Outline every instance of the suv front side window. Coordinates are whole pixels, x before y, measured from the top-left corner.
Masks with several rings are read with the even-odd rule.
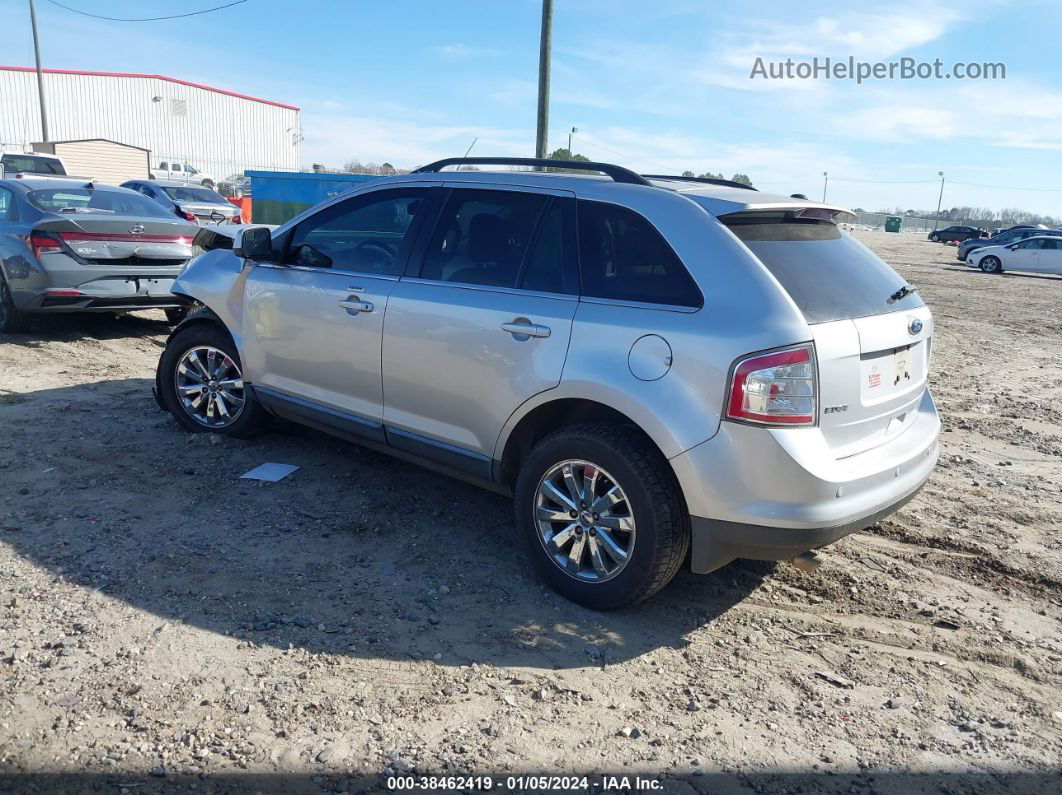
[[[615,300],[699,308],[703,303],[703,298],[696,284],[678,257],[654,226],[642,215],[620,206],[590,201],[578,201],[579,251],[583,296]]]
[[[401,275],[404,248],[414,217],[423,205],[428,191],[422,187],[380,191],[355,197],[327,208],[299,223],[295,228],[284,258],[285,263],[298,266],[328,268],[380,275]]]

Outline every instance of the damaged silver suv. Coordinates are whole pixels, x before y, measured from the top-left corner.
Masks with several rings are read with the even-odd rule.
[[[177,327],[158,363],[158,400],[188,430],[246,436],[277,415],[468,478],[514,496],[516,531],[538,571],[559,593],[590,608],[613,609],[645,599],[667,584],[688,557],[694,572],[710,572],[737,558],[790,560],[874,523],[915,496],[935,465],[940,422],[927,386],[932,334],[931,314],[911,286],[836,224],[848,211],[717,181],[643,176],[610,164],[580,163],[577,175],[566,162],[503,158],[442,160],[405,176],[374,181],[303,213],[275,230],[252,226],[193,261],[172,290],[206,306]]]

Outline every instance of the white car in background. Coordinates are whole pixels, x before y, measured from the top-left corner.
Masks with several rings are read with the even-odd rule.
[[[1062,238],[1049,236],[1034,236],[1011,244],[991,246],[978,249],[971,253],[967,260],[967,266],[978,268],[986,273],[1000,273],[1004,271],[1018,271],[1062,275]]]
[[[150,178],[157,180],[173,180],[188,183],[194,183],[213,189],[217,181],[213,175],[199,171],[187,163],[168,161],[162,161],[156,169],[149,170]]]

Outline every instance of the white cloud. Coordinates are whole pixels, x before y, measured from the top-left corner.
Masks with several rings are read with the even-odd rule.
[[[452,59],[460,59],[480,57],[493,57],[502,54],[500,50],[493,48],[469,46],[463,43],[451,43],[433,47],[432,51],[439,55]]]

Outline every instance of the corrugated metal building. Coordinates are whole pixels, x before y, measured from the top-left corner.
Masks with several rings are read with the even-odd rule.
[[[90,72],[44,69],[44,87],[51,140],[105,139],[150,150],[152,168],[162,161],[184,161],[220,180],[247,169],[276,170],[298,170],[301,135],[299,112],[297,107],[159,75]],[[22,152],[42,139],[35,69],[0,66],[0,148]]]

